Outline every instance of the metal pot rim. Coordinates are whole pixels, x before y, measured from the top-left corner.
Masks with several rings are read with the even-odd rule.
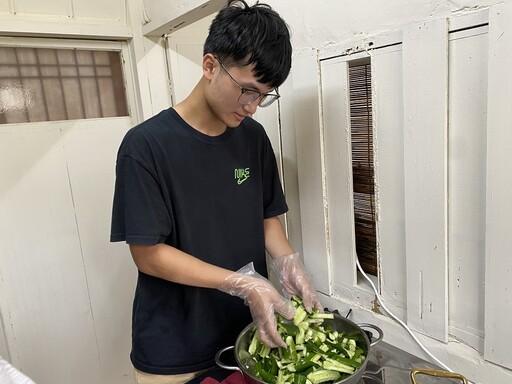
[[[351,328],[357,331],[361,335],[366,344],[365,356],[365,360],[361,366],[353,373],[348,377],[333,384],[349,384],[355,379],[359,380],[366,369],[367,362],[371,347],[381,341],[383,337],[383,333],[381,329],[373,324],[365,323],[357,324],[350,320],[337,314],[334,314],[334,319],[325,320],[328,324],[329,322],[346,324]],[[257,383],[265,383],[253,375],[246,369],[243,363],[240,359],[239,353],[240,349],[240,345],[248,333],[252,331],[254,327],[254,323],[250,323],[241,331],[236,340],[234,346],[227,347],[218,352],[216,356],[216,362],[221,368],[240,371],[244,376],[248,376],[252,380]],[[220,354],[230,349],[234,349],[233,353],[238,367],[227,366],[220,362]],[[372,342],[362,328],[362,326],[376,330],[379,334],[376,340]]]

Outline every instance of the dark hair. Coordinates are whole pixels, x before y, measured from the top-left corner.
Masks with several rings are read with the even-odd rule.
[[[292,47],[290,41],[290,33],[287,25],[280,15],[267,4],[259,3],[250,6],[243,0],[230,0],[225,8],[221,9],[212,22],[204,47],[203,54],[212,53],[222,61],[228,67],[234,65],[242,66],[254,64],[254,73],[259,82],[275,88],[282,84],[286,79],[290,71]]]

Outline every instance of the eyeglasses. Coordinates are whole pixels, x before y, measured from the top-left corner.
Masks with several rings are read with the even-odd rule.
[[[259,99],[258,106],[263,107],[261,108],[267,107],[275,101],[281,97],[278,93],[262,93],[256,90],[242,87],[233,77],[229,72],[221,61],[216,57],[215,57],[223,69],[228,75],[231,79],[240,89],[241,93],[238,99],[238,102],[243,105],[249,105]]]

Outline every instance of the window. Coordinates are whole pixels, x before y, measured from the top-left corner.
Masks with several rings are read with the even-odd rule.
[[[81,49],[57,49],[22,47],[0,47],[0,124],[64,120],[124,116],[128,116],[128,111],[121,64],[121,54],[117,51],[100,51]]]
[[[376,36],[375,41],[361,42],[363,49],[372,42],[371,50],[356,52],[352,44],[326,48],[318,53],[303,53],[296,58],[293,92],[296,96],[295,123],[299,170],[304,259],[315,285],[341,310],[356,305],[360,320],[380,321],[378,313],[383,313],[375,301],[375,294],[359,277],[353,262],[355,258],[354,187],[357,183],[353,149],[354,112],[360,112],[361,120],[374,123],[373,140],[374,169],[378,208],[378,279],[374,279],[387,307],[413,330],[430,339],[429,344],[443,350],[446,356],[461,362],[461,368],[470,371],[475,364],[485,366],[487,378],[500,376],[501,372],[492,362],[504,367],[510,367],[507,339],[503,337],[511,313],[503,310],[503,295],[511,284],[504,277],[510,264],[509,249],[499,236],[493,237],[493,230],[500,231],[507,217],[505,199],[508,180],[502,177],[503,172],[488,172],[503,165],[510,134],[507,91],[512,89],[505,79],[510,36],[512,8],[500,5],[489,9],[489,24],[485,12],[426,21],[389,35]],[[353,104],[354,71],[367,56],[371,57],[371,73],[367,72],[372,98],[365,106],[362,88],[360,111]],[[392,332],[401,332],[400,324],[385,323]],[[396,347],[407,348],[410,342],[396,339]],[[319,95],[318,109],[311,108],[312,102]]]
[[[376,222],[373,141],[372,105],[371,78],[371,66],[369,57],[351,62],[349,66],[350,127],[351,133],[354,215],[356,250],[360,263],[366,273],[377,276]]]

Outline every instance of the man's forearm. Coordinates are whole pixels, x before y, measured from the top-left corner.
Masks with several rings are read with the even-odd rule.
[[[294,251],[287,238],[279,217],[273,217],[264,220],[265,247],[270,256],[274,257],[278,257],[286,255],[292,254]]]
[[[234,272],[205,262],[193,256],[163,243],[150,246],[140,245],[130,245],[130,250],[135,263],[138,269],[146,274],[161,278],[173,282],[192,286],[217,289],[228,275]]]

